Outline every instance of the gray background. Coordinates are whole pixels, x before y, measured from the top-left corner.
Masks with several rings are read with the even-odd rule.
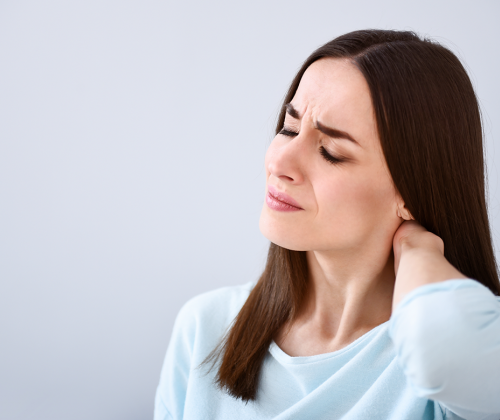
[[[342,33],[362,28],[410,29],[433,37],[456,51],[469,70],[482,105],[487,139],[490,214],[497,250],[500,227],[498,182],[500,87],[499,79],[500,11],[499,1],[257,1],[245,2],[225,1],[8,1],[0,1],[0,419],[75,420],[152,419],[154,394],[175,314],[189,297],[221,286],[241,284],[259,277],[269,244],[257,228],[265,189],[264,153],[270,141],[281,99],[299,65],[313,49]]]

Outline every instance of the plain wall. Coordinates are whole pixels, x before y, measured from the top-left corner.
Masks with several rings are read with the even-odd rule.
[[[489,183],[489,208],[496,249],[500,230],[498,179],[500,114],[500,3],[496,1],[269,1],[163,1],[143,0],[21,1],[0,2],[0,419],[14,420],[127,420],[152,419],[154,394],[175,315],[183,303],[192,296],[222,286],[239,284],[259,278],[269,245],[258,229],[265,188],[264,154],[270,142],[280,103],[296,70],[313,49],[347,31],[366,28],[411,29],[442,42],[458,54],[471,74],[485,117]]]

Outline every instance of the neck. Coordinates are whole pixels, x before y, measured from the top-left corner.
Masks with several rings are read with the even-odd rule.
[[[386,245],[342,254],[330,252],[310,251],[306,253],[309,271],[308,290],[295,319],[285,327],[278,337],[277,342],[285,352],[292,356],[320,354],[342,348],[378,325],[390,319],[395,280],[394,265],[394,257],[392,253],[392,246]]]
[[[313,251],[308,251],[306,255],[309,269],[308,290],[303,306],[299,312],[302,316],[316,317],[331,327],[333,333],[341,326],[349,327],[354,330],[365,325],[381,324],[390,318],[395,278],[394,269],[394,258],[390,248],[386,253],[379,249],[371,253],[363,253],[347,255],[332,255],[328,253]]]

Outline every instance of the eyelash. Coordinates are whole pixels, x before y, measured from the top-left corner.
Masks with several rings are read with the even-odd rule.
[[[323,157],[326,160],[330,163],[334,164],[338,164],[344,162],[346,159],[333,156],[327,152],[325,148],[322,145],[320,148],[320,153]],[[277,134],[281,134],[290,137],[294,137],[300,133],[298,133],[284,128]]]

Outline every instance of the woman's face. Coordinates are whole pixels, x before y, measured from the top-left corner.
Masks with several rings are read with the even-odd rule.
[[[265,156],[266,178],[266,197],[260,219],[260,230],[270,241],[287,249],[305,251],[347,251],[369,246],[385,246],[391,244],[392,238],[402,220],[397,215],[396,210],[399,202],[382,151],[377,131],[375,116],[367,83],[360,71],[347,60],[326,58],[315,62],[306,71],[302,78],[296,94],[288,106],[283,129],[273,140]],[[281,204],[270,197],[269,192],[281,200],[288,200],[281,193],[287,194],[300,209]]]

